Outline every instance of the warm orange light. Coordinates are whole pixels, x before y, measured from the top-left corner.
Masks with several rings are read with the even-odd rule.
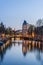
[[[2,38],[6,37],[5,36],[4,32],[2,35]]]
[[[32,37],[34,37],[34,32],[32,32]]]

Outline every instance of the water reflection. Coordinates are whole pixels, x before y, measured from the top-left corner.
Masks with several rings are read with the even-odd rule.
[[[7,51],[7,50],[11,50],[13,44],[14,46],[15,47],[16,47],[16,44],[18,44],[18,48],[21,44],[22,48],[21,46],[22,50],[21,51],[24,57],[25,55],[25,58],[27,54],[32,53],[34,53],[37,60],[42,62],[43,60],[43,59],[40,59],[43,57],[42,53],[43,55],[43,42],[38,41],[40,42],[35,41],[23,40],[19,41],[21,40],[17,41],[19,40],[14,40],[12,44],[12,42],[13,41],[9,40],[4,44],[2,44],[4,45],[0,47],[0,63],[3,62],[4,58],[5,54],[6,56]],[[18,51],[20,50],[16,51],[16,52],[20,52]],[[9,51],[8,55],[10,53]],[[15,48],[14,49],[17,50]],[[31,54],[31,55],[32,55],[33,54]],[[6,57],[6,58],[7,58],[8,57]]]
[[[9,40],[4,44],[2,45],[4,46],[0,46],[0,62],[2,62],[5,54],[6,54],[8,47],[10,49],[12,45],[10,40]]]
[[[24,40],[22,44],[22,48],[23,54],[25,54],[30,51],[35,51],[36,50],[40,52],[43,52],[43,42],[29,41],[27,39],[26,41]]]
[[[37,60],[40,61],[41,61],[42,64],[43,62],[42,63],[43,60],[42,58],[41,60],[41,52],[42,54],[43,52],[43,42],[30,41],[27,40],[26,42],[24,39],[22,46],[22,51],[24,56],[27,56],[25,55],[29,52],[34,52],[35,55]],[[43,55],[42,57],[43,58]]]

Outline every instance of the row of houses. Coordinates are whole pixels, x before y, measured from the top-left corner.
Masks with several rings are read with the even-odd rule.
[[[33,32],[32,33],[33,37],[35,35],[33,34],[35,26],[27,23],[25,19],[22,25],[22,30],[17,30],[16,33],[17,34],[19,35],[20,34],[24,36],[25,37],[29,37],[27,36],[31,37],[31,34],[29,28],[32,26],[33,29],[32,30]]]
[[[43,26],[38,27],[37,25],[37,27],[33,25],[29,24],[24,20],[22,27],[22,32],[23,36],[34,37],[39,37],[39,36],[43,38]],[[29,28],[30,28],[30,29],[29,30]],[[31,31],[31,32],[30,33],[30,31]]]
[[[30,35],[30,36],[33,35],[34,36],[33,32],[34,32],[35,26],[27,23],[27,22],[24,20],[23,25],[22,25],[22,34],[23,34],[23,36],[27,36]],[[29,29],[31,27],[31,30]],[[32,31],[31,33],[30,31]],[[31,27],[32,26],[32,27]]]

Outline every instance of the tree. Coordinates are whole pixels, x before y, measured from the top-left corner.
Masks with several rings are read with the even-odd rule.
[[[36,23],[37,27],[43,26],[43,19],[38,19],[38,21]]]
[[[36,34],[42,35],[43,33],[43,19],[39,19],[36,23],[37,25],[36,30]]]
[[[32,35],[33,28],[33,24],[32,26],[31,24],[28,30],[28,33]]]
[[[6,30],[6,34],[12,34],[12,28],[8,27]]]

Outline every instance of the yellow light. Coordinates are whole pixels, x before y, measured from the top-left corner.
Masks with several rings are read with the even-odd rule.
[[[34,37],[34,32],[32,32],[32,37]]]

